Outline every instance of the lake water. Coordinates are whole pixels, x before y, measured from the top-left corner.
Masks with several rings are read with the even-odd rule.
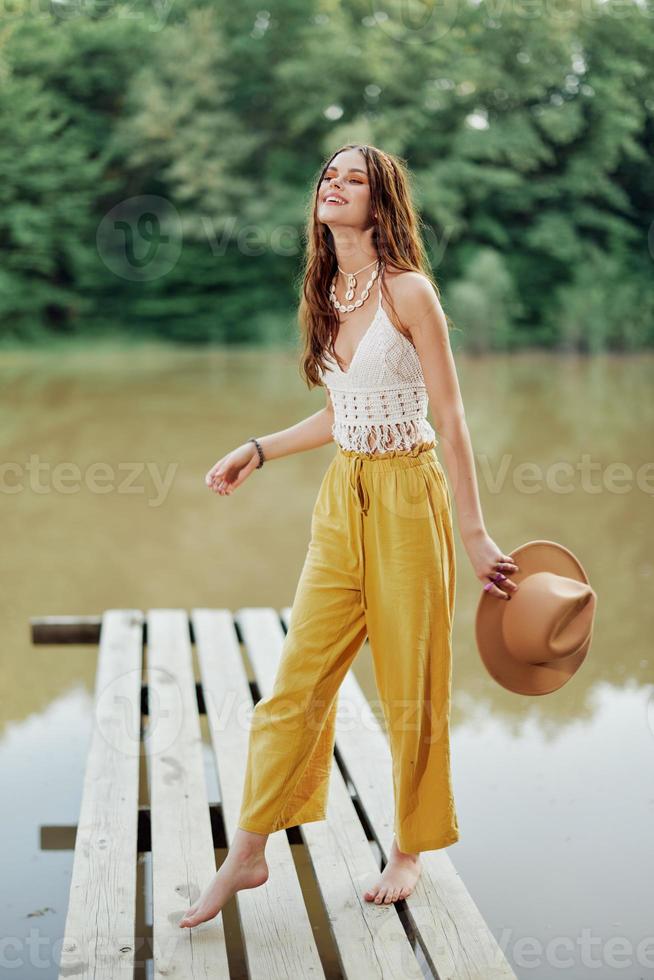
[[[122,348],[108,344],[0,354],[2,397],[2,724],[2,938],[0,972],[24,980],[56,978],[55,955],[64,927],[73,851],[41,849],[40,827],[76,825],[91,726],[96,647],[30,645],[29,616],[101,613],[105,608],[289,606],[307,546],[311,508],[334,445],[267,463],[230,497],[215,496],[204,486],[204,474],[217,459],[250,436],[283,429],[325,405],[322,390],[306,391],[293,350],[177,350],[149,342]],[[502,551],[539,537],[559,541],[578,554],[598,595],[594,637],[587,659],[572,680],[556,694],[533,698],[511,694],[489,678],[475,648],[474,618],[480,587],[457,534],[458,587],[456,600],[451,764],[462,839],[447,852],[519,977],[634,980],[654,974],[652,819],[654,815],[654,702],[652,640],[654,633],[654,441],[653,356],[580,358],[529,352],[473,359],[457,353],[457,365],[474,449],[486,527]],[[369,698],[376,696],[368,646],[353,667]]]

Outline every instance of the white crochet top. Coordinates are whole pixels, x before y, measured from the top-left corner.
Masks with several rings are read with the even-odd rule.
[[[393,324],[383,308],[380,278],[378,303],[375,316],[360,341],[347,371],[343,372],[335,361],[328,356],[330,366],[321,372],[322,381],[329,390],[334,410],[333,437],[342,448],[364,453],[389,451],[396,449],[408,450],[421,441],[438,444],[434,430],[427,420],[428,396],[419,357],[413,345]]]

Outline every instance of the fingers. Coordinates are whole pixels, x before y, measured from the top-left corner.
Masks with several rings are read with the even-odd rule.
[[[484,591],[498,598],[507,600],[511,598],[511,594],[518,590],[519,586],[507,576],[519,570],[519,567],[513,558],[509,555],[500,554],[498,558],[494,561],[491,569],[486,576],[490,581],[484,586]]]
[[[227,474],[221,469],[214,468],[206,475],[205,480],[208,487],[219,494],[224,495],[231,493],[233,488],[232,482],[228,478]]]
[[[210,485],[218,474],[223,475],[227,462],[227,457],[224,456],[214,464],[207,473],[205,477],[205,482]]]
[[[214,466],[206,475],[205,478],[205,483],[211,488],[216,488],[218,484],[224,475],[222,471]]]
[[[512,573],[518,570],[518,566],[514,559],[509,555],[500,555],[498,559],[494,562],[494,568],[496,568],[503,573],[508,574]]]
[[[496,586],[500,586],[501,589],[512,593],[518,589],[518,585],[505,575],[503,572],[498,571],[496,572],[492,572],[487,576]]]
[[[221,495],[228,495],[232,493],[236,485],[236,481],[230,481],[228,477],[225,476],[221,478],[219,477],[215,487],[216,491]]]
[[[249,462],[238,469],[234,466],[224,469],[219,464],[210,471],[205,478],[205,481],[211,490],[221,495],[229,495],[244,482],[244,481],[256,467],[258,456],[255,454]]]
[[[496,585],[492,582],[488,582],[484,587],[483,591],[502,599],[509,600],[510,596]]]

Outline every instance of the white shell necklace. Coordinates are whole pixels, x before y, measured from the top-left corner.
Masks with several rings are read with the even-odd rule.
[[[334,306],[342,313],[352,312],[353,310],[362,306],[365,301],[369,298],[371,288],[381,269],[382,264],[380,260],[375,260],[375,263],[371,263],[354,273],[346,273],[338,267],[339,272],[342,272],[347,278],[347,290],[345,294],[345,300],[353,300],[356,286],[356,277],[360,272],[374,264],[376,265],[367,284],[363,290],[359,299],[344,305],[340,303],[336,295],[335,289],[335,285],[337,277],[332,281],[330,289],[330,299]]]

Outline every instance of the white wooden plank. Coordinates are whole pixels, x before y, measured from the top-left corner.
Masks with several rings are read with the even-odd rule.
[[[196,900],[216,870],[202,751],[202,739],[195,689],[188,617],[184,609],[150,609],[147,615],[149,724],[145,739],[150,774],[153,917],[153,956],[155,977],[214,978],[229,977],[223,925],[221,916],[189,929],[180,929],[179,923],[185,911]]]
[[[94,724],[84,778],[82,800],[77,830],[69,901],[59,966],[59,980],[73,976],[98,980],[132,980],[134,968],[137,844],[138,786],[140,746],[139,741],[143,613],[134,609],[110,609],[102,615],[94,697]]]

